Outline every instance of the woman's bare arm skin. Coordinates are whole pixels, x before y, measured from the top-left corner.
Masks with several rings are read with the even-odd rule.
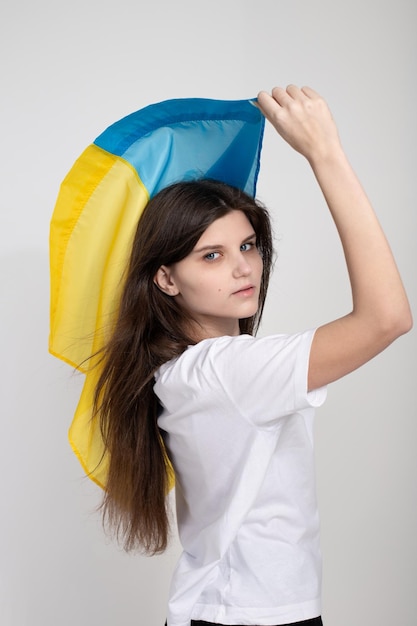
[[[277,87],[269,94],[261,92],[258,97],[258,103],[263,113],[282,137],[308,160],[323,193],[339,234],[345,255],[352,292],[353,308],[348,314],[317,329],[311,350],[308,381],[309,390],[317,388],[340,378],[359,367],[383,350],[398,337],[412,328],[412,317],[407,297],[390,248],[375,213],[342,148],[336,127],[326,103],[316,92],[306,86],[301,89],[291,85],[285,89]]]

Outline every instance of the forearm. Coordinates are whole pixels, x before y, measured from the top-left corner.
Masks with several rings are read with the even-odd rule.
[[[352,290],[353,308],[352,315],[361,317],[376,332],[401,333],[403,327],[405,332],[411,323],[411,316],[407,299],[399,273],[389,245],[370,203],[359,181],[340,146],[336,147],[332,146],[331,150],[318,149],[308,158],[327,203],[339,234],[344,251]]]

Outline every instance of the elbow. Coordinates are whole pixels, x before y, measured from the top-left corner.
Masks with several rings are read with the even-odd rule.
[[[391,343],[401,336],[409,332],[413,326],[413,320],[411,311],[407,303],[404,309],[393,312],[383,321],[381,323],[381,331],[383,335],[385,335],[387,343]]]
[[[405,334],[412,330],[413,326],[413,319],[411,311],[409,307],[408,308],[406,314],[404,315],[402,319],[402,323],[400,335]]]

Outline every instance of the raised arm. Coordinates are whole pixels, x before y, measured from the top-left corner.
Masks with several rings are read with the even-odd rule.
[[[340,378],[359,367],[383,350],[398,337],[412,329],[412,318],[407,298],[391,250],[376,216],[362,187],[350,165],[342,148],[336,127],[325,101],[314,91],[306,86],[301,89],[291,85],[285,89],[277,87],[269,94],[261,92],[258,97],[258,103],[262,111],[278,132],[292,147],[307,158],[323,193],[340,237],[347,265],[352,292],[353,308],[348,314],[319,328],[313,341],[310,358],[308,384],[310,391]]]

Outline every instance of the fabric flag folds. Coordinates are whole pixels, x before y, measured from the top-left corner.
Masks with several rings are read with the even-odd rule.
[[[97,419],[92,416],[93,393],[100,371],[96,357],[111,332],[132,240],[142,212],[151,197],[168,185],[178,181],[213,178],[241,188],[251,195],[255,195],[264,127],[264,119],[254,100],[229,101],[202,99],[177,99],[154,104],[129,115],[109,127],[80,156],[61,184],[50,227],[50,269],[51,279],[49,351],[86,374],[83,390],[69,432],[70,443],[88,476],[104,488],[106,481],[107,464]]]

